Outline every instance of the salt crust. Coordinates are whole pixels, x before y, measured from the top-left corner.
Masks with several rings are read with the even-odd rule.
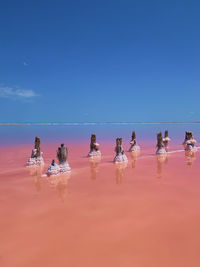
[[[88,157],[92,158],[101,157],[101,153],[99,149],[98,151],[91,151],[88,153]]]
[[[32,158],[30,157],[27,162],[26,165],[27,167],[32,166],[39,166],[44,165],[44,161],[42,156],[42,152],[41,151],[41,156],[40,157],[36,157]]]
[[[183,144],[185,148],[186,151],[193,150],[191,151],[196,151],[197,149],[194,145],[196,144],[196,140],[194,139],[190,139],[186,141],[183,143]]]
[[[162,154],[166,154],[166,151],[164,147],[160,148],[158,148],[156,152],[157,155]]]
[[[126,155],[121,153],[120,154],[115,156],[114,161],[115,163],[128,162],[128,159]]]
[[[136,144],[137,145],[132,145],[129,150],[129,152],[135,152],[140,151],[140,146]]]
[[[50,164],[49,168],[47,169],[47,173],[46,171],[47,176],[54,176],[67,173],[71,172],[71,169],[68,163],[69,162],[66,162],[62,164],[57,165],[59,164],[53,163],[55,164]]]

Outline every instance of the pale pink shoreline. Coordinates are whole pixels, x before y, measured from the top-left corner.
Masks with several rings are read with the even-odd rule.
[[[100,267],[104,266],[127,267],[137,266],[146,267],[180,267],[186,266],[196,267],[200,265],[199,247],[200,241],[199,227],[200,221],[200,181],[199,177],[200,165],[200,151],[196,153],[190,166],[183,152],[170,154],[165,162],[159,162],[153,153],[152,143],[146,144],[138,159],[131,159],[130,154],[126,152],[129,162],[126,168],[118,168],[112,161],[114,154],[113,143],[102,143],[102,161],[98,164],[90,162],[86,157],[89,147],[86,143],[77,145],[69,143],[69,162],[72,168],[71,175],[62,178],[49,180],[45,177],[41,177],[57,149],[56,144],[47,144],[41,145],[46,163],[43,172],[39,169],[29,169],[24,167],[27,158],[30,154],[31,144],[23,146],[9,147],[7,151],[0,149],[0,160],[4,167],[0,173],[0,227],[1,231],[0,256],[0,262],[3,267],[34,267],[75,266]]]

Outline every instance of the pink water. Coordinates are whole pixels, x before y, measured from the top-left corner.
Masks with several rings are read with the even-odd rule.
[[[200,233],[199,229],[200,221],[200,154],[199,150],[193,158],[186,158],[184,152],[171,153],[163,162],[153,155],[155,147],[154,143],[144,143],[141,154],[137,158],[133,158],[127,153],[129,162],[126,168],[121,167],[117,168],[112,162],[114,156],[113,143],[104,141],[101,145],[101,149],[103,156],[101,162],[90,162],[86,157],[88,150],[88,144],[84,143],[80,144],[69,143],[69,163],[72,168],[71,175],[48,179],[40,175],[46,171],[50,162],[55,156],[57,144],[46,144],[42,145],[45,163],[44,169],[33,169],[24,167],[33,145],[13,146],[1,149],[0,156],[1,167],[0,178],[0,267],[52,267],[56,266],[63,267],[134,267],[200,267],[200,257],[199,253],[200,241]],[[170,147],[170,150],[183,148],[178,145]]]

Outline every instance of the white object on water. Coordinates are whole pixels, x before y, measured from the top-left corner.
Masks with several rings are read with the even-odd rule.
[[[48,177],[49,176],[54,176],[62,174],[68,173],[72,170],[71,169],[68,163],[68,162],[66,162],[62,164],[57,165],[59,164],[54,163],[50,165],[46,173]]]
[[[128,162],[128,159],[126,155],[121,153],[119,153],[119,154],[115,156],[114,161],[115,163]]]
[[[167,153],[164,147],[160,147],[162,148],[158,148],[156,151],[156,153],[157,155],[162,154],[166,154]]]
[[[34,158],[31,157],[29,158],[26,164],[27,167],[32,166],[39,166],[44,165],[44,161],[42,156],[42,152],[41,151],[41,156],[39,157],[32,157]]]
[[[195,147],[196,141],[195,139],[190,139],[186,141],[185,144],[185,150],[187,151],[191,150],[195,151],[198,149]]]
[[[59,164],[60,172],[61,174],[70,172],[71,171],[71,167],[69,165],[67,161],[65,163]]]
[[[136,144],[134,145],[132,141],[130,142],[131,146],[129,150],[130,153],[131,151],[134,152],[140,151],[140,146]]]
[[[93,144],[95,147],[95,149],[91,149],[89,153],[88,152],[88,157],[94,158],[97,157],[101,157],[101,153],[99,149],[99,144],[97,143],[93,143]]]
[[[60,169],[59,165],[55,164],[57,163],[52,164],[52,162],[47,170],[46,174],[48,175],[46,176],[55,176],[59,174],[60,173]]]
[[[101,157],[101,153],[100,150],[96,150],[98,151],[91,151],[88,153],[88,157],[94,158],[97,157]]]

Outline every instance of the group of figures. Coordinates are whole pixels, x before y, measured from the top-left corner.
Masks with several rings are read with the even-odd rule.
[[[157,134],[157,147],[156,154],[166,154],[164,153],[168,152],[168,147],[170,139],[168,136],[168,131],[166,130],[164,134],[164,138],[163,139],[162,134],[161,132]]]
[[[70,173],[71,169],[67,160],[68,156],[68,152],[67,147],[63,144],[57,149],[57,155],[58,163],[53,159],[49,167],[46,172],[46,176],[55,176],[61,174]],[[35,141],[34,148],[32,151],[31,156],[27,162],[27,166],[39,166],[44,165],[44,161],[42,155],[40,147],[40,138],[36,136]],[[162,157],[167,154],[170,139],[168,135],[168,131],[166,130],[163,137],[161,132],[157,134],[156,154],[162,156]],[[95,164],[99,162],[101,158],[101,153],[99,149],[99,145],[96,141],[96,134],[91,134],[90,150],[88,154],[88,158],[95,162]],[[189,157],[198,149],[195,146],[196,142],[192,132],[185,132],[185,138],[183,144],[185,150]],[[122,146],[122,138],[117,138],[116,143],[115,150],[116,154],[114,158],[114,163],[127,163],[128,159],[126,155]],[[131,138],[129,152],[131,152],[131,158],[136,157],[140,151],[140,147],[137,143],[136,138],[136,134],[133,130]]]
[[[46,172],[47,176],[54,176],[60,174],[67,173],[71,171],[71,169],[67,160],[68,152],[66,146],[63,144],[62,143],[60,147],[58,147],[57,153],[58,165],[53,158],[52,162]],[[41,138],[37,137],[35,139],[34,149],[32,151],[31,156],[28,160],[26,165],[29,166],[39,166],[44,165],[44,161],[42,156],[43,152],[41,152],[40,145],[40,139]]]
[[[168,146],[170,139],[168,136],[168,132],[166,129],[165,134],[163,139],[162,134],[163,133],[158,133],[157,136],[157,149],[156,154],[163,154],[167,152],[168,152]],[[187,132],[186,130],[185,134],[185,138],[183,144],[183,148],[184,146],[185,151],[188,151],[192,153],[196,151],[197,149],[197,147],[195,147],[196,141],[192,132]]]

